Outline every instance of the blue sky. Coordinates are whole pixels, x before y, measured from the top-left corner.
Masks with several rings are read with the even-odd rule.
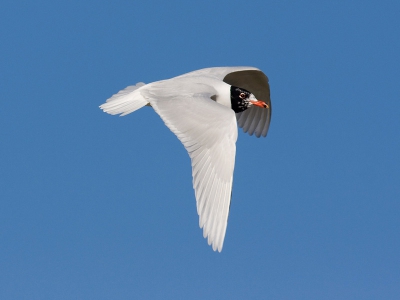
[[[0,95],[1,99],[0,122],[0,299],[398,299],[400,292],[400,137],[400,76],[400,5],[398,1],[139,1],[44,1],[3,1],[0,12]],[[214,253],[204,239],[198,225],[189,158],[184,148],[149,106],[123,118],[107,115],[97,107],[112,95],[131,84],[160,80],[205,67],[242,65],[257,66],[269,76],[273,110],[270,131],[265,140],[239,133],[232,202],[223,253]]]

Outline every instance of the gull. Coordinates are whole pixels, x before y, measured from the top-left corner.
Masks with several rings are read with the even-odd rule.
[[[230,205],[236,149],[236,143],[238,132],[237,126],[241,127],[245,133],[259,137],[267,135],[271,118],[271,106],[269,85],[267,76],[259,69],[252,67],[216,67],[198,70],[169,79],[145,84],[141,82],[122,90],[107,100],[100,108],[107,114],[125,116],[145,106],[151,106],[164,122],[167,127],[175,134],[185,147],[191,159],[193,182],[200,228],[203,228],[203,235],[214,250],[221,252],[225,236]]]

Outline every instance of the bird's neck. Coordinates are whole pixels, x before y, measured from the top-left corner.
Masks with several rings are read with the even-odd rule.
[[[222,81],[213,87],[217,90],[216,98],[216,102],[227,107],[231,108],[231,93],[230,89],[231,87],[230,85]]]

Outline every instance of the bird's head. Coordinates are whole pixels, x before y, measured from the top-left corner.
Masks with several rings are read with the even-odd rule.
[[[259,100],[257,100],[255,96],[250,92],[246,89],[233,86],[231,86],[231,108],[237,113],[241,112],[249,108],[254,105],[263,108],[269,108],[269,105],[263,101]]]

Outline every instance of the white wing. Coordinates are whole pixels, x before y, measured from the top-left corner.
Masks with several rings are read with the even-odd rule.
[[[179,85],[179,80],[172,82],[157,82],[144,89],[141,93],[163,120],[168,127],[182,142],[189,154],[192,164],[193,186],[195,190],[197,209],[200,218],[199,223],[203,231],[203,236],[208,238],[208,244],[212,245],[213,250],[222,250],[227,224],[231,194],[235,155],[236,151],[235,143],[237,139],[237,130],[235,114],[231,109],[214,102],[209,98],[217,92],[210,86],[203,84],[188,84],[186,80],[184,85]]]
[[[204,76],[212,76],[229,84],[247,89],[255,95],[257,99],[264,101],[269,105],[268,109],[258,107],[254,106],[247,110],[236,115],[239,127],[243,128],[243,131],[251,135],[255,134],[258,137],[267,135],[271,118],[271,105],[269,83],[268,77],[259,69],[252,67],[218,67],[214,68],[207,68],[191,72],[177,77]]]

